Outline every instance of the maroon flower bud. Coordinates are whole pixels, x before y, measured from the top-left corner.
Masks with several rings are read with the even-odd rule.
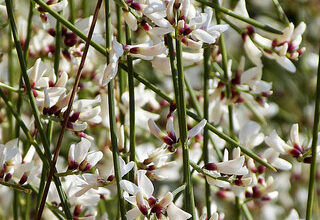
[[[251,195],[255,198],[257,198],[261,197],[261,193],[258,188],[259,187],[255,186],[251,189],[253,190],[253,195]]]
[[[110,175],[107,179],[107,181],[111,182],[111,180],[112,182],[115,176],[114,175]]]
[[[78,120],[79,118],[80,112],[75,112],[70,116],[68,121],[70,122],[74,122]]]
[[[48,30],[48,32],[51,36],[55,37],[56,33],[55,29],[51,28]]]
[[[290,150],[290,154],[294,157],[297,158],[301,155],[301,151],[297,150],[299,149],[293,148],[294,149]]]
[[[81,205],[76,205],[76,206],[73,213],[74,216],[79,216],[81,213],[82,208]]]
[[[132,2],[130,6],[134,9],[138,11],[141,11],[142,9],[141,4],[137,2]]]
[[[157,200],[155,197],[152,196],[148,198],[148,202],[150,207],[154,206],[156,204]]]
[[[247,191],[245,193],[245,197],[247,198],[251,198],[253,195],[251,192]]]
[[[266,168],[265,166],[261,165],[259,166],[258,167],[258,171],[260,174],[264,173],[264,172]]]
[[[251,26],[247,26],[246,29],[247,29],[247,33],[250,37],[251,36],[255,33],[255,28],[254,27],[250,25]]]
[[[150,31],[151,30],[151,26],[144,20],[142,22],[141,20],[141,24],[140,22],[142,28],[146,31]]]
[[[69,47],[70,47],[74,46],[77,42],[77,35],[71,32],[69,33],[68,33],[65,35],[64,44]]]
[[[303,159],[303,162],[309,164],[311,164],[312,157],[310,156],[311,157],[307,157]]]
[[[12,175],[13,174],[9,173],[7,175],[6,173],[5,180],[4,178],[5,182],[8,182],[10,179],[11,181]]]
[[[217,170],[217,165],[214,163],[208,163],[203,167],[208,170],[213,171]]]
[[[234,184],[238,186],[241,186],[243,183],[244,182],[240,179],[236,179],[235,181],[234,179]]]
[[[129,52],[133,54],[137,54],[139,52],[139,48],[138,47],[134,47],[130,49]]]
[[[77,169],[79,166],[79,164],[73,160],[69,163],[68,170],[72,170],[70,171]]]
[[[22,185],[27,181],[28,177],[26,173],[21,177],[21,178],[19,182],[20,185]]]

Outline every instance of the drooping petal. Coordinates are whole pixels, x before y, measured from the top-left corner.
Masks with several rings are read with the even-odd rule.
[[[192,215],[186,212],[179,208],[172,202],[168,207],[166,211],[167,211],[168,217],[169,220],[184,220],[188,219],[192,217]]]
[[[74,160],[78,163],[80,164],[85,158],[91,145],[91,142],[88,140],[84,138],[81,138],[81,141],[75,145],[74,150]]]
[[[239,157],[239,158],[223,162],[217,163],[217,171],[224,174],[233,175],[244,175],[248,173],[248,170],[241,170],[244,164],[245,158],[244,156]]]
[[[132,195],[137,195],[135,194],[139,191],[139,187],[129,181],[125,180],[121,180],[120,183],[121,188],[125,191]]]
[[[139,187],[146,195],[146,196],[151,197],[154,191],[154,187],[152,183],[148,177],[146,175],[146,171],[144,170],[138,170],[137,173],[137,183]]]
[[[207,121],[208,120],[205,119],[201,120],[198,124],[188,131],[188,139],[190,139],[194,137],[200,133],[204,127],[206,125]]]

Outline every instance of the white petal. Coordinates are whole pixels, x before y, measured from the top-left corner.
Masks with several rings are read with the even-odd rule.
[[[140,209],[136,207],[130,210],[126,213],[126,216],[128,220],[133,220],[138,218],[141,214],[140,210],[138,210]]]
[[[276,60],[277,63],[288,71],[292,73],[295,73],[296,72],[296,68],[295,66],[287,57],[283,56],[278,56]]]
[[[192,217],[192,215],[188,213],[177,207],[174,203],[170,203],[170,204],[167,209],[167,212],[169,220],[184,220],[188,219]]]
[[[125,21],[129,27],[132,31],[136,31],[138,29],[137,20],[133,14],[127,11],[123,11],[123,16]]]
[[[129,181],[125,180],[121,180],[120,183],[120,185],[123,189],[125,191],[132,195],[136,195],[136,194],[139,190],[139,188],[134,184]]]
[[[273,130],[270,135],[265,138],[265,141],[268,146],[273,148],[275,150],[281,153],[285,153],[285,151],[284,147],[288,145],[280,138],[275,130]]]
[[[281,158],[278,158],[274,160],[271,164],[273,166],[277,169],[284,170],[290,170],[292,168],[292,164],[285,160]]]
[[[195,126],[190,130],[188,132],[188,139],[191,139],[192,138],[201,132],[205,125],[206,125],[207,121],[208,120],[204,119],[201,121]]]
[[[246,53],[248,57],[251,61],[253,63],[258,66],[262,66],[261,58],[262,54],[262,53],[254,44],[248,35],[246,35],[244,41],[244,48]]]
[[[212,44],[215,43],[216,37],[213,36],[207,32],[201,29],[197,29],[192,31],[192,35],[193,35],[199,40],[203,42],[208,44]]]
[[[63,1],[56,3],[50,6],[51,9],[56,11],[58,12],[66,8],[68,4],[68,1],[67,0],[63,0]]]
[[[118,65],[117,61],[116,63],[114,62],[113,62],[109,63],[109,64],[105,66],[104,73],[102,81],[102,86],[106,86],[116,75],[118,71]]]
[[[140,189],[142,189],[145,194],[149,197],[151,197],[154,191],[154,187],[152,183],[149,178],[145,175],[146,173],[146,171],[144,170],[138,170],[137,173],[137,182]]]
[[[74,154],[75,158],[74,158],[76,162],[80,163],[84,160],[91,145],[91,142],[88,140],[84,138],[81,138],[81,141],[75,145],[74,150]]]
[[[97,152],[93,151],[91,152],[89,152],[87,156],[87,162],[90,163],[90,164],[92,167],[96,165],[102,158],[103,157],[103,153],[100,151]]]
[[[242,156],[236,159],[223,162],[217,163],[217,171],[224,174],[233,175],[238,175],[238,174],[239,170],[242,173],[241,167],[242,169],[245,160],[244,156]],[[239,175],[243,175],[245,174],[239,174]]]
[[[298,124],[293,124],[290,131],[290,139],[293,145],[294,144],[300,145],[299,136],[299,129]]]

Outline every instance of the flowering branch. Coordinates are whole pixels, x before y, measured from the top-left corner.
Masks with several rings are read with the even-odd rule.
[[[245,22],[263,30],[265,30],[265,31],[277,34],[282,34],[282,32],[268,25],[263,24],[253,19],[245,17],[242,16],[233,12],[230,9],[224,8],[220,6],[216,3],[213,3],[202,0],[195,0],[198,2],[208,6],[220,12],[235,18]]]
[[[63,121],[61,130],[56,147],[53,159],[51,163],[49,173],[48,175],[46,184],[43,195],[38,212],[37,217],[40,220],[41,218],[45,203],[46,199],[49,189],[52,178],[55,171],[55,167],[61,147],[62,141],[64,134],[72,108],[73,102],[78,88],[79,80],[80,82],[81,72],[82,70],[85,62],[89,47],[89,41],[91,40],[96,21],[97,21],[98,13],[101,6],[102,0],[99,0],[96,7],[93,20],[91,25],[83,54],[78,70],[73,88],[68,105],[66,112],[64,114],[64,121]],[[68,218],[68,214],[66,213],[66,214]]]

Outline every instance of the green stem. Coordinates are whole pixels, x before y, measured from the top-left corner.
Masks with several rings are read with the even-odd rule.
[[[26,88],[27,88],[27,92],[32,110],[35,119],[35,123],[40,134],[40,137],[45,150],[45,153],[48,161],[50,161],[51,156],[49,148],[50,146],[41,122],[40,116],[31,87],[27,72],[26,65],[23,54],[20,41],[19,42],[18,36],[12,5],[11,1],[10,0],[6,0],[7,11],[9,20],[11,25],[12,33],[14,40],[22,74]],[[54,177],[54,181],[64,210],[67,216],[71,218],[71,214],[68,206],[67,199],[63,191],[61,183],[59,179]]]
[[[6,186],[15,190],[23,192],[29,194],[31,194],[32,191],[30,189],[22,187],[23,186],[18,185],[5,182],[0,181],[0,185]]]
[[[14,220],[18,220],[19,216],[19,195],[17,191],[14,191],[13,194],[13,201],[12,199],[13,207],[13,218]]]
[[[204,50],[203,59],[204,59],[203,63],[204,67],[203,86],[203,100],[204,98],[203,105],[203,115],[205,120],[209,121],[209,93],[208,95],[209,84],[210,64],[209,65],[210,55],[210,48],[205,48]],[[203,131],[203,159],[205,164],[209,163],[209,150],[208,146],[209,136],[209,131],[207,126],[206,126]],[[211,216],[211,193],[210,186],[206,180],[205,185],[205,197],[207,213],[208,220]]]
[[[282,32],[270,26],[269,25],[263,24],[255,20],[250,18],[244,17],[243,16],[233,12],[232,10],[222,7],[218,4],[217,3],[213,3],[202,0],[196,0],[196,1],[215,9],[215,10],[224,14],[226,14],[237,19],[247,23],[253,26],[261,29],[265,31],[277,34],[282,34]]]
[[[116,4],[116,8],[117,24],[117,28],[118,32],[117,39],[119,43],[124,43],[124,35],[122,21],[122,10],[120,6]],[[123,104],[123,103],[121,98],[126,89],[127,80],[128,76],[127,78],[126,76],[122,69],[118,69],[118,73],[117,73],[119,85],[119,91],[120,103]],[[121,110],[120,112],[120,121],[122,125],[124,124],[125,120],[125,116],[123,112]],[[120,57],[120,61],[121,63],[121,59]],[[123,149],[126,150],[126,149],[127,148]]]
[[[89,12],[88,1],[90,0],[83,0],[82,3],[82,17],[85,18],[89,16]]]
[[[193,216],[191,219],[195,218],[195,207],[193,193],[191,178],[190,171],[190,166],[188,146],[187,131],[187,121],[185,97],[184,80],[184,76],[182,60],[182,48],[181,41],[177,38],[179,34],[177,30],[175,34],[176,38],[176,53],[177,63],[178,81],[178,85],[179,93],[175,94],[176,100],[179,99],[178,107],[180,115],[179,120],[179,128],[180,140],[182,148],[183,158],[183,167],[184,179],[186,186],[185,192],[186,210]]]
[[[29,9],[28,19],[27,28],[27,32],[26,39],[24,45],[24,52],[23,50],[25,60],[27,61],[28,53],[29,46],[32,32],[32,21],[33,15],[34,3],[31,1],[30,0]]]
[[[69,19],[72,24],[74,24],[75,20],[75,13],[74,0],[68,0],[69,8],[70,12],[70,16]]]
[[[26,202],[24,216],[24,220],[28,220],[30,219],[30,215],[31,201],[31,195],[27,194],[25,196],[25,200]]]
[[[130,124],[129,122],[130,130],[130,137],[129,144],[130,158],[129,156],[130,161],[135,161],[135,108],[134,79],[133,75],[131,74],[133,71],[133,61],[131,56],[127,54],[127,58],[128,72],[129,72],[128,77],[129,99],[129,114]],[[126,43],[127,45],[131,45],[131,31],[128,26],[129,25],[124,25],[126,26],[125,31],[126,29]],[[129,180],[133,182],[134,180],[135,172],[134,174],[134,169],[132,169],[129,174]]]
[[[121,217],[121,219],[126,220],[126,211],[125,204],[123,196],[123,193],[120,184],[122,177],[120,169],[119,158],[119,152],[116,133],[117,133],[116,126],[115,106],[114,99],[114,79],[109,82],[108,87],[108,95],[109,113],[109,117],[110,129],[112,149],[113,161],[115,176],[117,188],[117,194],[118,198]],[[106,47],[109,51],[111,47],[111,31],[110,4],[110,0],[105,0],[106,27]],[[109,56],[107,56],[107,63],[109,63]]]
[[[13,68],[13,56],[12,51],[13,45],[10,28],[9,27],[8,37],[9,41],[8,54],[8,73],[9,87],[13,88],[13,80],[14,76],[13,73],[14,69]],[[13,138],[14,130],[13,121],[13,117],[11,113],[9,112],[7,113],[8,117],[9,129],[9,134],[10,138]],[[8,89],[8,97],[11,102],[13,102],[13,97],[12,90]]]
[[[280,19],[280,20],[284,21],[288,26],[290,22],[288,18],[282,8],[278,0],[272,0],[273,3],[277,10],[277,13]]]
[[[319,123],[320,105],[320,57],[319,59],[318,69],[317,78],[317,84],[315,100],[314,122],[313,129],[313,136],[311,148],[312,154],[310,170],[309,179],[308,196],[306,212],[306,220],[310,220],[312,216],[313,201],[314,195],[314,187],[316,180],[316,169],[317,163],[316,165],[317,159],[317,144],[319,127]]]
[[[177,98],[177,94],[179,94],[178,82],[178,78],[177,69],[175,63],[175,52],[173,44],[173,40],[171,34],[167,34],[167,42],[169,50],[170,65],[171,67],[173,87],[174,89],[174,93],[176,94],[175,98],[175,102],[176,106],[177,106],[181,105],[179,104],[180,100]],[[180,117],[180,108],[177,108],[177,113],[179,119]],[[174,102],[173,100],[173,102],[171,101],[173,104]]]
[[[17,88],[15,88],[11,86],[4,83],[0,82],[0,87],[8,90],[12,92],[19,93],[23,92],[24,91]]]
[[[241,220],[242,219],[241,212],[241,204],[240,197],[238,196],[235,197],[235,201],[236,211],[235,209],[236,218],[237,220]]]
[[[253,220],[253,218],[250,212],[250,211],[245,203],[243,203],[241,207],[242,211],[244,215],[247,220]]]

